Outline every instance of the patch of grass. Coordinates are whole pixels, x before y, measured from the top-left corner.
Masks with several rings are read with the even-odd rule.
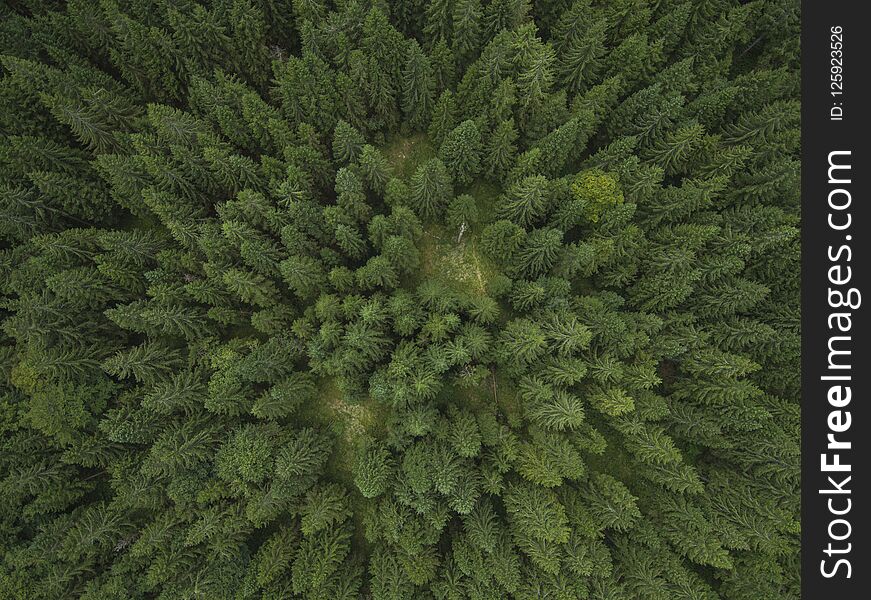
[[[395,176],[408,181],[419,165],[436,156],[436,149],[431,143],[426,135],[421,133],[408,136],[396,136],[389,139],[382,151],[392,168]]]
[[[353,470],[355,453],[359,444],[369,436],[376,437],[383,436],[386,418],[385,409],[368,396],[362,403],[347,402],[332,378],[320,380],[318,387],[318,400],[302,408],[298,417],[306,424],[330,430],[335,436],[334,450],[327,466],[327,472],[334,478],[348,485],[353,489]]]
[[[473,233],[478,234],[488,224],[496,220],[496,210],[499,197],[502,191],[499,186],[491,182],[478,179],[471,184],[466,192],[472,196],[475,200],[478,213],[478,222],[472,229]]]
[[[458,292],[485,296],[487,283],[496,275],[496,269],[479,249],[477,234],[472,231],[466,231],[458,243],[457,232],[449,231],[441,225],[432,225],[426,228],[418,245],[421,252],[420,280],[431,279],[439,280]]]

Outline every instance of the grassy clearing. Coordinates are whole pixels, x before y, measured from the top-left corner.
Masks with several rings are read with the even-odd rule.
[[[407,137],[397,136],[390,139],[382,150],[393,170],[394,175],[408,181],[419,165],[436,156],[436,150],[425,134],[420,133]]]
[[[488,282],[497,274],[497,269],[483,254],[480,248],[480,235],[485,225],[493,220],[493,215],[499,192],[498,186],[480,180],[458,193],[469,193],[475,200],[479,219],[460,235],[458,231],[451,230],[439,223],[428,223],[419,244],[422,261],[420,275],[421,279],[439,279],[457,291],[477,295],[485,295]]]
[[[475,295],[485,295],[487,285],[497,272],[495,268],[479,249],[477,235],[466,231],[458,243],[457,233],[448,231],[442,226],[432,225],[426,228],[418,245],[421,252],[420,280],[434,279],[441,281],[458,292]]]
[[[362,403],[347,402],[333,379],[324,379],[318,385],[318,401],[306,406],[301,412],[300,417],[305,423],[330,430],[335,436],[334,450],[326,469],[330,475],[353,488],[353,473],[354,457],[358,446],[367,436],[378,437],[383,435],[385,418],[384,409],[368,396]]]
[[[478,239],[485,224],[492,221],[500,189],[495,184],[477,179],[468,188],[455,190],[457,194],[468,193],[475,199],[479,217],[478,222],[471,225],[458,242],[458,231],[448,231],[444,225],[433,223],[427,224],[423,237],[419,243],[422,256],[422,270],[411,283],[416,284],[425,279],[439,279],[458,291],[475,294],[484,294],[488,282],[496,273],[495,267],[480,253]],[[436,156],[436,149],[425,134],[420,133],[410,136],[396,136],[390,139],[382,149],[395,175],[408,181],[420,164]]]
[[[496,220],[496,209],[501,190],[496,184],[482,180],[476,180],[464,192],[469,194],[475,199],[478,212],[478,223],[472,229],[473,233],[479,234],[487,224],[491,223]]]

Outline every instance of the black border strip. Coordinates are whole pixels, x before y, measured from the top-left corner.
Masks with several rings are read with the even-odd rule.
[[[859,1],[826,2],[802,0],[802,464],[802,597],[809,600],[848,600],[870,597],[871,558],[868,551],[871,538],[867,528],[869,437],[868,409],[871,367],[866,350],[869,338],[867,308],[831,307],[830,289],[847,294],[850,288],[871,293],[865,282],[871,259],[868,240],[871,235],[868,192],[871,175],[867,113],[871,107],[866,81],[871,63],[869,22],[863,18],[867,4]],[[824,453],[829,464],[837,459],[851,470],[822,472],[821,457]],[[842,66],[842,95],[833,83],[833,66]],[[830,156],[833,162],[852,165],[850,170],[842,169],[829,172],[830,152],[845,152]],[[850,449],[827,448],[830,434],[839,442],[850,442]],[[845,388],[834,390],[833,403],[829,401],[830,389],[849,385],[852,399],[847,404]],[[829,328],[832,313],[849,313],[849,319],[833,320],[834,329]],[[850,282],[834,285],[829,278],[846,278],[849,266]],[[829,344],[851,353],[830,356]],[[819,493],[839,486],[850,493]],[[838,231],[829,224],[845,225],[849,213],[850,227]],[[834,205],[850,205],[836,211],[829,207],[829,194]],[[837,324],[850,325],[849,332],[838,332]],[[830,367],[830,357],[836,363],[847,367],[839,369]],[[842,120],[836,120],[838,107],[843,109]],[[841,26],[842,36],[832,35]],[[847,376],[851,379],[821,379]],[[825,578],[822,569],[833,576]],[[851,423],[846,427],[847,411]],[[870,295],[861,302],[871,302]]]

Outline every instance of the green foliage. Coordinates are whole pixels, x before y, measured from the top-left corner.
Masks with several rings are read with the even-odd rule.
[[[444,163],[438,159],[431,159],[419,167],[413,176],[410,183],[411,189],[411,205],[422,219],[430,219],[440,216],[446,208],[452,194],[452,182],[451,177]]]
[[[345,163],[354,163],[360,155],[365,142],[363,135],[347,122],[343,120],[339,120],[335,129],[332,141],[332,145],[333,155],[336,160]]]
[[[391,470],[389,466],[390,454],[385,448],[375,445],[361,452],[355,464],[355,472],[354,481],[361,494],[367,498],[374,498],[384,493],[390,482]]]
[[[128,2],[12,2],[0,10],[0,359],[0,598],[407,600],[793,599],[799,597],[800,469],[799,357],[799,10],[796,1],[500,0]]]
[[[446,166],[454,182],[459,185],[468,184],[480,172],[481,136],[475,121],[467,120],[461,123],[448,134],[441,146],[439,156]]]
[[[577,203],[581,216],[588,221],[595,223],[599,221],[605,211],[609,208],[623,203],[624,197],[616,178],[599,170],[584,171],[573,181],[571,187],[572,201]]]

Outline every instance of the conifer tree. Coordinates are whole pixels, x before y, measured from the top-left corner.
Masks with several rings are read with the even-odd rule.
[[[446,137],[440,148],[440,157],[448,169],[453,181],[459,184],[469,183],[480,170],[481,136],[477,126],[474,121],[468,120],[462,123],[452,130]]]
[[[513,163],[516,151],[517,132],[512,119],[498,123],[485,145],[483,156],[487,174],[498,181],[502,181],[505,177],[509,168]]]
[[[354,163],[360,155],[365,142],[361,134],[345,120],[341,120],[337,123],[332,142],[333,155],[336,159],[345,163]]]
[[[425,55],[416,42],[412,42],[410,48],[403,72],[402,101],[403,111],[409,124],[412,128],[419,129],[429,124],[432,110],[435,100],[435,81],[430,59]]]
[[[447,205],[452,194],[452,182],[451,177],[444,163],[438,159],[432,159],[418,168],[411,180],[411,202],[417,213],[424,219],[428,219],[441,215]]]
[[[432,118],[428,130],[428,135],[434,144],[441,146],[448,133],[455,127],[456,115],[457,110],[453,92],[445,89],[439,97],[433,110]]]

